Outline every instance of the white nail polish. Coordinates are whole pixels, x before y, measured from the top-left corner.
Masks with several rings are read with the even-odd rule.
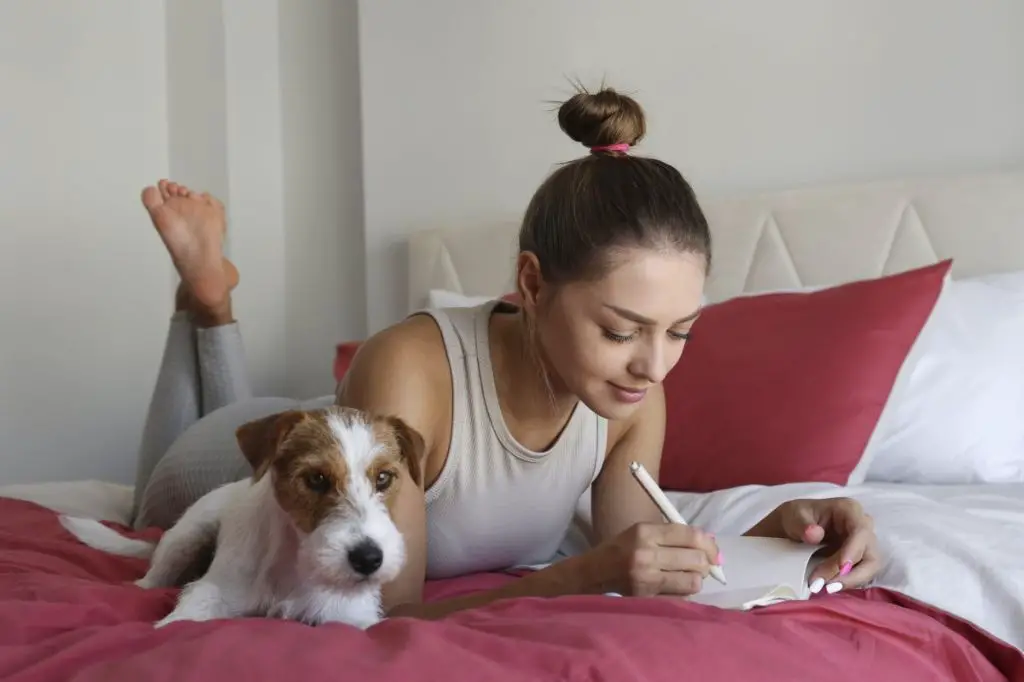
[[[809,586],[809,589],[812,594],[818,594],[824,586],[825,582],[823,578],[819,577],[812,581]]]
[[[843,589],[843,584],[839,582],[829,583],[826,587],[826,591],[830,594],[836,593]]]

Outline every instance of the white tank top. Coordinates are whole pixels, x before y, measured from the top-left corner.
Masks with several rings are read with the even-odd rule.
[[[491,301],[472,308],[430,309],[416,314],[429,314],[440,327],[451,370],[453,422],[447,460],[437,479],[426,492],[428,542],[426,574],[429,580],[552,561],[571,523],[578,501],[600,472],[606,451],[607,421],[579,402],[555,443],[543,453],[529,450],[516,441],[508,430],[500,410],[489,349],[488,334],[490,314],[501,301]]]

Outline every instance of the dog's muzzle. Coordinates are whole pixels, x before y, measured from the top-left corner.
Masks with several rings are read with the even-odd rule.
[[[368,539],[364,539],[348,551],[347,558],[350,565],[354,571],[363,576],[370,576],[380,568],[383,562],[384,556],[381,548],[375,541]]]

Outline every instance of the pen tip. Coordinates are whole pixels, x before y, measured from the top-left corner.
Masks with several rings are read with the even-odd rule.
[[[718,566],[713,566],[710,571],[713,577],[717,580],[723,585],[727,585],[727,581],[723,570]]]
[[[630,471],[634,471],[634,472],[638,470],[640,466],[638,462],[634,461],[629,464],[629,467]]]

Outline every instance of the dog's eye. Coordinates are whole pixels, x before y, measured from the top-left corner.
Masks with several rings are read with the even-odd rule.
[[[393,482],[395,477],[394,473],[387,470],[383,470],[378,473],[375,482],[375,487],[378,492],[382,492],[389,488]]]
[[[329,488],[330,483],[327,477],[323,473],[317,472],[313,472],[306,475],[306,483],[309,488],[315,492],[320,493],[326,492]]]

